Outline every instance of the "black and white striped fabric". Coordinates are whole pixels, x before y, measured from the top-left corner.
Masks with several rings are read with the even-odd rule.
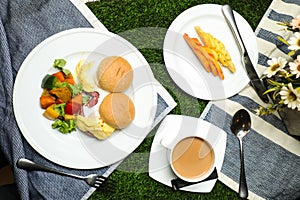
[[[290,136],[285,126],[279,116],[275,114],[262,117],[257,116],[254,110],[260,105],[265,105],[259,98],[251,87],[248,86],[238,94],[228,99],[219,101],[211,101],[200,117],[221,128],[227,132],[227,143],[224,161],[219,178],[219,180],[227,185],[234,190],[238,191],[240,164],[238,139],[230,132],[230,124],[232,117],[236,111],[242,108],[246,109],[250,113],[252,121],[252,128],[250,133],[244,138],[245,168],[249,192],[249,199],[300,199],[300,142],[297,137]],[[259,56],[257,72],[261,75],[264,70],[268,66],[267,61],[271,58],[280,56],[287,58],[288,48],[280,42],[277,37],[279,35],[287,39],[290,35],[283,27],[277,24],[278,22],[289,21],[300,14],[300,0],[274,0],[265,14],[258,26],[255,32],[257,37]]]

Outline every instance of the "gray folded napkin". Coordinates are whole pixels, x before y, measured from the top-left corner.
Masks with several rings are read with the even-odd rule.
[[[287,130],[284,124],[278,115],[270,115],[262,117],[257,116],[254,110],[263,104],[253,89],[249,85],[238,94],[228,99],[219,101],[212,101],[208,104],[201,117],[206,120],[219,127],[227,132],[227,143],[225,156],[219,179],[221,181],[236,191],[238,191],[239,175],[240,170],[239,155],[239,141],[231,132],[230,127],[231,119],[235,112],[242,108],[248,110],[251,116],[252,122],[252,128],[249,134],[243,139],[245,166],[247,180],[249,192],[249,199],[287,199],[291,200],[300,198],[300,172],[299,168],[300,164],[300,144],[299,137],[290,135]],[[273,57],[283,56],[287,52],[285,48],[279,45],[277,36],[284,33],[283,28],[276,23],[288,21],[300,14],[300,0],[274,0],[265,15],[262,19],[256,31],[258,41],[259,59],[257,69],[260,75],[268,65],[266,61]]]
[[[88,27],[105,28],[90,12],[83,2],[74,0],[72,2],[68,0],[42,0],[38,1],[26,0],[1,0],[0,5],[0,78],[1,82],[0,87],[0,145],[1,149],[14,169],[15,175],[15,179],[21,199],[76,199],[87,198],[94,190],[83,181],[48,173],[40,172],[29,172],[16,168],[15,164],[18,158],[24,157],[47,166],[80,175],[86,175],[92,173],[102,174],[107,176],[117,167],[119,163],[99,169],[91,170],[81,170],[69,169],[55,164],[49,161],[39,154],[26,142],[21,133],[14,117],[12,99],[14,81],[17,73],[23,61],[34,47],[48,37],[54,34],[68,29],[80,27]],[[157,124],[176,104],[166,91],[161,86],[158,91],[158,97],[156,117],[153,125]],[[28,90],[31,89],[30,83],[28,83]]]

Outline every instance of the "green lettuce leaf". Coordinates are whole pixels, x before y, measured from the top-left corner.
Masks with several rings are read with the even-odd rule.
[[[52,128],[55,129],[59,130],[61,133],[66,134],[71,133],[71,132],[76,130],[76,121],[74,120],[67,120],[65,121],[58,119],[52,124]]]

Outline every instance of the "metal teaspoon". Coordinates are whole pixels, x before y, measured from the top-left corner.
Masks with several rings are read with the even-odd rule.
[[[240,171],[240,175],[239,192],[239,196],[242,198],[247,198],[248,196],[248,191],[245,173],[244,164],[244,156],[242,142],[242,138],[248,133],[249,133],[251,125],[251,119],[249,113],[244,109],[240,109],[242,110],[237,111],[234,115],[231,122],[231,131],[236,135],[239,140],[240,152],[240,167],[241,165]]]

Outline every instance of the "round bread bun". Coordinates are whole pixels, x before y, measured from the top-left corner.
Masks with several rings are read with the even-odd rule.
[[[133,71],[131,66],[129,62],[125,59],[119,56],[111,56],[104,59],[103,59],[99,65],[97,73],[98,77],[98,83],[101,88],[107,91],[112,92],[122,92],[129,88],[129,87],[132,83],[133,77]]]
[[[103,100],[99,107],[99,111],[100,115],[104,122],[111,126],[112,127],[117,129],[121,129],[127,127],[133,120],[135,116],[135,108],[133,103],[131,99],[126,95],[122,93],[109,93]]]

